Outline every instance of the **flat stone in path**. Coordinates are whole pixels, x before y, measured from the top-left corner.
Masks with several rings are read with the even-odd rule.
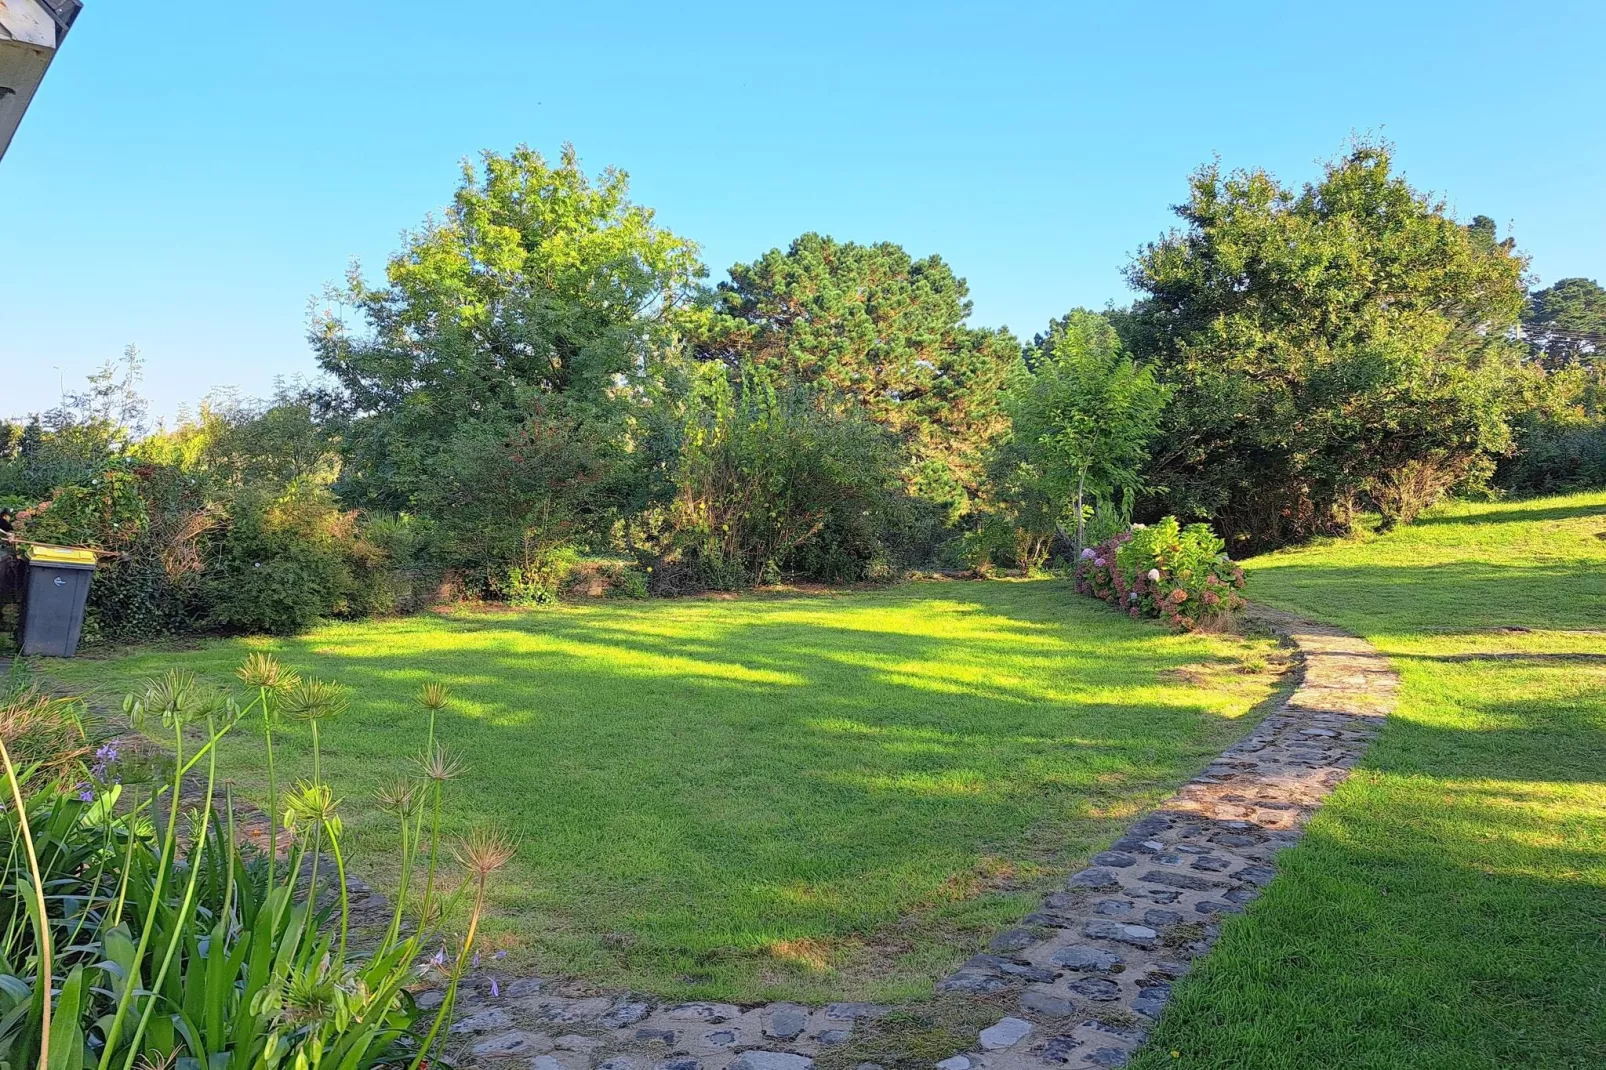
[[[752,1050],[741,1054],[729,1066],[729,1070],[812,1070],[813,1060],[805,1056],[787,1052],[760,1050]]]
[[[989,946],[992,951],[1006,953],[1020,950],[1035,943],[1039,940],[1039,936],[1034,930],[1027,928],[1012,928],[994,937]]]
[[[609,1010],[600,1020],[601,1025],[609,1029],[619,1028],[639,1022],[650,1014],[651,1005],[643,1001],[622,1001]]]
[[[738,1017],[743,1013],[741,1008],[731,1004],[702,1002],[693,1002],[672,1007],[666,1013],[670,1019],[685,1021],[702,1021],[712,1023],[724,1022]]]
[[[1068,999],[1062,998],[1043,991],[1034,989],[1023,994],[1020,1001],[1023,1011],[1054,1019],[1070,1017],[1075,1011],[1075,1005]]]
[[[449,1028],[450,1033],[482,1033],[506,1028],[513,1023],[508,1011],[498,1008],[488,1008],[461,1017]]]
[[[553,1041],[545,1035],[514,1030],[475,1044],[471,1050],[473,1055],[480,1058],[507,1058],[537,1055],[552,1051],[554,1046]]]
[[[1107,971],[1123,962],[1118,954],[1101,948],[1079,945],[1074,945],[1056,950],[1052,957],[1052,961],[1075,971]]]
[[[982,1047],[987,1050],[997,1050],[1013,1047],[1032,1032],[1032,1024],[1018,1017],[1005,1017],[995,1024],[981,1031],[979,1039]]]
[[[807,1026],[809,1012],[804,1008],[795,1004],[783,1003],[773,1004],[770,1010],[770,1022],[765,1031],[767,1035],[784,1040],[792,1040],[801,1035]]]

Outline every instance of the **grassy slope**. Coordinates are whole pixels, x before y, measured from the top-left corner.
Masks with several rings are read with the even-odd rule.
[[[1249,727],[1249,709],[1272,689],[1272,677],[1235,673],[1238,657],[1265,658],[1272,644],[1170,635],[1074,596],[1063,582],[915,584],[873,593],[565,606],[529,613],[468,612],[323,628],[298,640],[215,642],[187,652],[151,652],[51,666],[65,682],[116,692],[173,664],[225,683],[248,648],[273,647],[289,665],[354,685],[351,713],[324,728],[325,766],[345,803],[359,869],[384,882],[393,833],[369,797],[421,744],[423,713],[410,701],[422,680],[445,680],[457,698],[439,732],[471,765],[472,775],[450,786],[454,832],[471,818],[495,817],[522,836],[521,851],[497,888],[491,939],[512,949],[509,960],[673,995],[888,998],[929,992],[930,980],[1028,908],[1029,888],[1074,864]],[[259,739],[239,735],[225,749],[229,773],[260,799],[264,773]],[[308,772],[308,734],[291,728],[281,739],[282,765]]]
[[[1403,675],[1402,702],[1361,768],[1329,801],[1300,846],[1282,857],[1280,877],[1247,916],[1233,921],[1205,966],[1181,986],[1141,1067],[1367,1068],[1606,1067],[1606,540],[1606,493],[1545,500],[1445,508],[1406,531],[1357,543],[1340,543],[1277,554],[1252,563],[1251,592],[1269,603],[1331,621],[1371,638]]]

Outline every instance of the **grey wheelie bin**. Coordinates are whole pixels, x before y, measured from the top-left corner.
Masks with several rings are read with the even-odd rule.
[[[27,569],[22,610],[20,643],[22,654],[67,657],[75,655],[83,623],[88,590],[95,567],[93,551],[34,544],[27,547]]]

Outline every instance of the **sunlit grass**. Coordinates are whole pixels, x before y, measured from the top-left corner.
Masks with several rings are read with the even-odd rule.
[[[247,649],[272,649],[296,669],[353,685],[351,712],[323,728],[324,765],[344,798],[359,870],[385,886],[392,831],[369,797],[420,746],[425,714],[411,700],[423,681],[444,681],[452,691],[438,733],[473,769],[448,789],[453,830],[492,817],[520,834],[520,851],[496,889],[488,940],[509,950],[507,966],[565,972],[678,997],[890,998],[929,993],[931,981],[1029,909],[1032,892],[1071,868],[1249,728],[1251,709],[1272,690],[1273,676],[1236,672],[1244,659],[1277,659],[1270,641],[1172,635],[1075,596],[1064,582],[929,583],[855,594],[566,605],[527,613],[472,611],[322,628],[297,640],[235,641],[62,664],[60,677],[112,693],[175,663],[224,684]],[[228,768],[248,793],[260,793],[264,773],[258,741],[242,735],[225,746]],[[309,738],[291,726],[279,741],[280,779],[309,773]]]
[[[1181,987],[1142,1066],[1294,1068],[1606,1067],[1606,540],[1606,493],[1534,501],[1453,506],[1391,536],[1285,552],[1249,563],[1251,590],[1268,602],[1333,621],[1373,639],[1402,675],[1401,705],[1359,770],[1318,815],[1305,842],[1280,860],[1282,874],[1245,918],[1232,922],[1205,967]]]

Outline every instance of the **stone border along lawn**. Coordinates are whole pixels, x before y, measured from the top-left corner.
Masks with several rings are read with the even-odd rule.
[[[1372,645],[1344,631],[1258,606],[1252,616],[1293,640],[1303,657],[1303,679],[1289,700],[1158,809],[1140,820],[1031,914],[936,986],[956,1029],[976,1038],[967,1050],[936,1063],[940,1070],[1035,1070],[1122,1066],[1143,1042],[1168,1001],[1172,985],[1214,942],[1222,914],[1240,912],[1275,875],[1274,855],[1297,841],[1308,818],[1349,774],[1395,702],[1398,677]],[[533,977],[498,983],[476,976],[461,989],[456,1033],[470,1063],[490,1066],[516,1059],[536,1070],[808,1070],[817,1055],[852,1042],[855,1024],[888,1017],[896,1008],[864,1003],[834,1003],[818,1009],[783,1002],[747,1007],[705,1001],[666,1006],[633,994],[570,994],[551,979]],[[421,995],[422,1006],[439,1005],[440,991]]]

